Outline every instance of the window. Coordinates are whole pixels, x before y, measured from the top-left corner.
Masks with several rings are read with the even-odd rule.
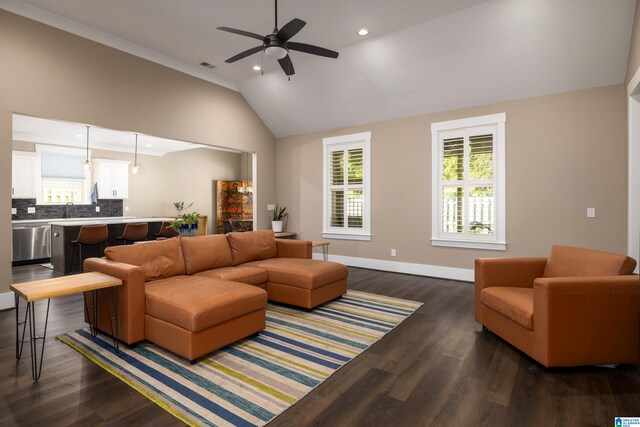
[[[65,204],[69,202],[79,204],[88,202],[89,183],[90,172],[83,169],[86,158],[86,151],[74,148],[37,145],[36,150],[41,158],[40,185],[41,190],[37,197],[37,204]]]
[[[501,250],[506,250],[505,228],[505,129],[506,113],[498,114],[432,124],[432,245]]]
[[[323,139],[324,159],[323,230],[323,238],[363,240],[371,240],[370,225],[370,148],[371,132],[361,133]]]

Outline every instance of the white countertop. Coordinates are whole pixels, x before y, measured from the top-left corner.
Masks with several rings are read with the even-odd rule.
[[[50,225],[69,226],[95,225],[100,224],[118,224],[127,223],[150,222],[172,221],[176,218],[156,217],[106,217],[101,218],[84,218],[68,219],[60,221],[56,220],[51,220]]]
[[[90,225],[110,223],[146,222],[168,221],[172,221],[176,218],[156,217],[149,217],[141,218],[130,216],[126,216],[124,217],[100,217],[78,218],[54,218],[44,219],[22,220],[16,220],[12,221],[12,225],[36,224],[41,225],[51,224],[60,225]]]
[[[63,222],[70,222],[88,220],[101,220],[130,219],[137,218],[130,216],[126,216],[122,217],[101,217],[79,218],[57,218],[39,219],[17,220],[12,220],[12,224],[40,223]]]

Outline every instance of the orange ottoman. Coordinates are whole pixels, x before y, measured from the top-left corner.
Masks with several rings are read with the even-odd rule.
[[[348,271],[347,267],[339,263],[299,258],[271,258],[263,260],[250,262],[241,265],[264,268],[268,275],[267,290],[269,300],[304,307],[309,309],[335,298],[342,296],[346,293]]]
[[[258,287],[241,283],[198,276],[180,275],[148,282],[145,287],[145,336],[147,340],[156,344],[192,361],[201,356],[264,329],[266,316],[267,294],[264,290]]]

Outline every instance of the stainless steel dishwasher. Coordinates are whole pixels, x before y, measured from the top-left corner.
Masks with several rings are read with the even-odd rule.
[[[45,259],[51,257],[51,228],[49,223],[21,223],[13,225],[13,250],[12,261],[15,262]]]

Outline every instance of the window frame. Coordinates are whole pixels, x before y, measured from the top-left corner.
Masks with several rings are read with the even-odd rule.
[[[371,165],[370,161],[371,139],[371,132],[363,132],[354,134],[323,138],[323,229],[322,234],[323,238],[367,241],[371,241]],[[337,227],[330,226],[329,201],[329,193],[332,186],[329,181],[330,157],[330,153],[338,148],[344,150],[359,148],[363,148],[363,179],[362,186],[364,203],[363,212],[363,225],[361,229],[351,228],[347,226]],[[345,162],[345,177],[348,168]],[[348,200],[347,194],[345,194],[345,201]],[[344,188],[348,188],[347,184]]]
[[[495,114],[433,123],[431,125],[432,147],[431,153],[432,173],[432,231],[431,242],[432,246],[454,247],[493,250],[506,250],[506,174],[505,151],[505,135],[506,113]],[[451,233],[443,233],[442,228],[442,202],[444,182],[442,178],[443,166],[441,146],[441,133],[466,132],[471,128],[489,126],[495,127],[495,134],[493,147],[494,169],[494,233],[492,238],[482,234],[475,235],[466,233],[460,237],[456,237]],[[468,214],[468,202],[463,207],[463,216]],[[470,182],[466,175],[464,182]],[[468,144],[465,139],[465,151]],[[469,199],[465,195],[465,201]]]

